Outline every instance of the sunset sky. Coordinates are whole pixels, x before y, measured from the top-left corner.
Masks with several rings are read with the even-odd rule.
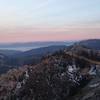
[[[100,40],[100,0],[0,0],[0,43],[7,42],[17,42],[44,41],[58,41],[77,40],[90,39],[95,38],[99,38]]]

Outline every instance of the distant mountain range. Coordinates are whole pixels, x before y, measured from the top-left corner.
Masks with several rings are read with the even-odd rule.
[[[42,47],[46,47],[54,45],[59,45],[57,46],[61,45],[65,45],[68,46],[73,44],[76,42],[74,41],[59,42],[56,42],[53,41],[49,42],[35,42],[21,43],[7,43],[9,44],[5,43],[6,44],[2,43],[4,44],[0,44],[0,49],[4,49],[5,51],[5,49],[10,50],[18,50],[25,51],[33,49]]]
[[[27,48],[28,46],[32,46],[33,49],[26,51],[9,50],[0,50],[0,55],[4,56],[2,57],[4,58],[0,58],[0,73],[8,71],[10,68],[14,68],[19,67],[25,65],[31,65],[38,64],[41,60],[43,57],[44,56],[45,56],[55,53],[55,52],[66,48],[75,52],[82,51],[86,49],[87,51],[87,48],[96,50],[100,50],[100,40],[98,39],[94,39],[90,40],[86,40],[78,42],[77,41],[74,45],[74,42],[47,42],[48,43],[43,42],[39,43],[41,42],[34,42],[33,44],[31,43],[25,43],[19,44],[21,43],[12,44],[0,45],[0,47],[7,47],[8,45],[9,49],[11,47],[15,48],[13,47],[18,47],[25,46]],[[34,50],[34,46],[36,46],[39,48],[35,48]],[[79,46],[75,45],[77,44],[81,46]],[[49,46],[46,46],[47,45]]]

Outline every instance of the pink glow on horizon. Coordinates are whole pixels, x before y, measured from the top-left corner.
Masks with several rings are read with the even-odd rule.
[[[52,29],[44,28],[17,28],[15,29],[8,29],[0,30],[0,43],[15,42],[24,42],[39,41],[60,41],[75,40],[91,39],[96,39],[94,38],[98,39],[96,38],[100,39],[100,29],[98,28],[50,28]]]
[[[59,33],[49,34],[51,33],[45,34],[46,33],[42,34],[17,34],[13,35],[15,34],[11,35],[7,34],[8,35],[0,35],[0,42],[6,42],[4,43],[9,42],[24,42],[39,41],[62,41],[73,40],[77,40],[90,39],[99,38],[100,40],[100,34],[79,34],[81,33],[76,34],[72,33],[74,34],[70,33],[69,34],[65,33]]]

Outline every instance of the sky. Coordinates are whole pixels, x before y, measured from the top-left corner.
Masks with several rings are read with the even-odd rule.
[[[62,41],[75,40],[92,39],[96,38],[100,39],[100,0],[0,0],[0,43],[9,42],[21,42],[40,41]]]

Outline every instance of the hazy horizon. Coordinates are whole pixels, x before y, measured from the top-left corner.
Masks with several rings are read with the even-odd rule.
[[[85,39],[73,40],[57,40],[59,41],[54,40],[42,41],[37,41],[39,40],[35,41],[19,41],[15,42],[17,41],[8,42],[4,41],[6,42],[0,42],[0,46],[2,44],[18,44],[31,43],[40,42],[41,43],[45,42],[43,43],[50,42],[76,42],[80,41],[93,40],[99,40],[100,38],[99,37],[97,38],[89,38]]]
[[[58,41],[60,40],[56,41],[52,40],[54,41],[19,41],[15,42],[17,41],[8,42],[4,41],[6,42],[0,42],[0,45],[5,44],[3,45],[8,44],[22,44],[26,43],[24,44],[29,43],[44,43],[42,42],[46,43],[51,42],[56,42],[54,43],[59,42],[75,42],[80,41],[89,40],[91,39],[84,39],[80,40],[64,40]],[[93,37],[93,39],[94,39],[94,38]]]
[[[55,41],[50,42],[51,41],[46,42],[33,42],[19,43],[9,43],[5,44],[7,43],[3,44],[0,43],[0,50],[14,50],[25,51],[29,50],[34,49],[45,47],[54,46],[68,46],[73,44],[74,43],[76,42],[72,41],[74,42],[70,41],[63,42],[65,41],[60,42],[59,40],[59,42]]]

